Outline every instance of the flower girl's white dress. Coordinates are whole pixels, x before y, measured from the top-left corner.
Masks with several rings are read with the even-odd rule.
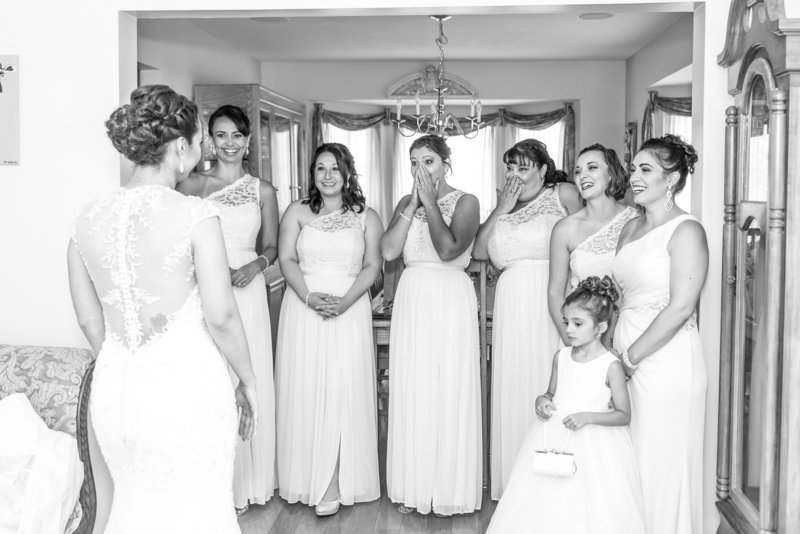
[[[564,347],[558,353],[558,387],[553,401],[558,411],[546,422],[536,421],[523,444],[512,471],[509,482],[494,514],[487,532],[497,534],[516,533],[560,534],[644,534],[641,489],[637,465],[627,426],[586,425],[577,431],[568,430],[562,423],[563,418],[577,412],[607,412],[612,395],[606,382],[608,369],[617,359],[608,352],[589,362],[579,363],[571,358],[572,347]],[[549,448],[573,452],[577,471],[573,476],[563,477],[539,474],[533,468],[535,451]]]

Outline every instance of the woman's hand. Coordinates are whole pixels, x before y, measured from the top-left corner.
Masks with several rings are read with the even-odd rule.
[[[518,177],[514,177],[508,180],[507,180],[503,190],[497,189],[497,204],[495,210],[499,215],[504,215],[510,213],[515,206],[519,197],[522,187],[522,183]]]
[[[412,209],[412,218],[414,213],[420,205],[420,199],[418,191],[417,182],[416,176],[415,175],[413,182],[411,196],[408,204],[406,209]]]
[[[427,209],[436,203],[437,199],[437,189],[432,176],[428,172],[425,168],[419,165],[415,178],[416,188],[421,204]]]
[[[580,412],[569,415],[563,421],[564,426],[571,430],[575,431],[590,423],[591,421],[591,414],[584,412]]]
[[[241,288],[246,287],[257,275],[261,271],[255,261],[242,265],[239,269],[231,270],[231,280],[233,286]]]
[[[556,411],[556,407],[551,400],[544,396],[545,395],[541,395],[536,398],[535,405],[535,409],[536,413],[540,420],[545,421],[549,420],[554,412]]]
[[[305,304],[314,311],[317,312],[328,302],[328,299],[334,296],[329,294],[318,292],[310,292],[305,300]]]
[[[326,320],[335,318],[347,311],[351,304],[344,301],[343,298],[335,296],[331,296],[326,299],[324,304],[315,310],[321,316]]]
[[[240,419],[239,424],[239,434],[242,440],[249,440],[256,431],[258,422],[257,396],[255,385],[247,387],[240,382],[239,386],[235,390],[236,405],[239,410]]]

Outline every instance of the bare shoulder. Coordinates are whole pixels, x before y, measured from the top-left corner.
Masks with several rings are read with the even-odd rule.
[[[479,209],[479,202],[478,198],[474,195],[469,193],[465,193],[456,201],[456,210],[462,210],[466,211],[471,212],[473,211],[477,213]]]
[[[692,218],[683,221],[678,224],[670,240],[670,247],[675,245],[695,248],[699,247],[707,249],[707,241],[705,231],[701,223],[697,220]]]
[[[366,222],[367,226],[377,225],[383,228],[381,219],[377,212],[372,208],[366,207]]]
[[[269,198],[276,197],[276,190],[272,184],[272,183],[262,179],[258,179],[260,183],[259,185],[260,191],[262,198],[266,196]]]

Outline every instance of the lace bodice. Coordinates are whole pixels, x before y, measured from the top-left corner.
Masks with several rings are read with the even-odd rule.
[[[616,252],[617,243],[622,229],[629,220],[638,216],[639,212],[634,207],[626,207],[609,222],[599,230],[580,243],[570,254],[570,288],[575,289],[580,281],[590,276],[602,277],[606,275],[611,276],[612,272],[612,265]]]
[[[362,268],[365,249],[365,240],[364,236],[366,212],[366,206],[363,211],[357,214],[349,209],[343,213],[339,211],[320,216],[301,228],[296,245],[300,268],[304,274],[317,274],[339,276],[357,276]]]
[[[260,180],[247,174],[231,184],[209,195],[207,199],[213,201],[219,208],[222,229],[227,249],[254,250],[257,235],[261,225],[260,186]]]
[[[556,223],[568,214],[560,202],[557,186],[545,190],[521,209],[513,213],[499,217],[488,239],[488,252],[492,261],[498,268],[503,269],[519,260],[549,260],[549,247],[552,230]]]
[[[195,225],[203,219],[217,215],[217,208],[200,198],[187,197],[164,186],[147,185],[128,189],[121,188],[86,206],[73,224],[72,238],[87,268],[103,307],[107,336],[134,350],[166,331],[181,311],[199,309],[192,254],[191,233]]]
[[[553,401],[559,413],[563,417],[576,412],[608,412],[611,399],[611,390],[606,383],[609,366],[618,359],[608,352],[588,362],[576,362],[571,357],[572,347],[565,347],[559,350],[558,359],[558,379],[556,392]]]
[[[424,207],[420,206],[415,213],[411,223],[403,249],[403,259],[405,263],[422,262],[442,263],[455,266],[464,269],[468,266],[472,249],[472,244],[456,258],[447,262],[442,261],[434,247],[430,234],[427,218]],[[442,197],[437,202],[445,223],[449,226],[456,208],[457,202],[465,193],[459,190],[454,190]]]
[[[683,214],[651,230],[640,238],[624,245],[619,251],[613,262],[613,275],[621,290],[621,312],[633,312],[652,320],[670,303],[670,279],[671,259],[668,249],[669,242],[675,230],[680,223],[687,220],[696,220],[692,215]],[[697,323],[693,316],[686,324],[686,328],[693,328]]]

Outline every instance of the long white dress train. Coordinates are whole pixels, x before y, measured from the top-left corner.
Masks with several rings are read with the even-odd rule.
[[[362,295],[345,313],[327,321],[311,309],[288,287],[282,304],[278,333],[276,377],[279,493],[284,500],[315,505],[321,501],[329,485],[338,457],[340,502],[346,505],[380,498],[377,426],[376,383],[370,302],[367,294]],[[342,296],[348,291],[362,267],[365,248],[364,229],[366,210],[360,214],[336,212],[319,217],[302,227],[296,243],[299,262],[308,290]]]
[[[697,534],[702,532],[703,495],[702,490],[703,440],[707,376],[696,321],[693,316],[665,345],[641,361],[629,382],[632,410],[631,435],[641,475],[647,532],[651,534]],[[653,229],[637,240],[622,246],[613,264],[614,276],[622,291],[622,304],[614,338],[615,346],[619,352],[626,350],[647,328],[670,300],[670,257],[667,248],[673,233],[680,223],[695,219],[690,215],[681,215]]]
[[[469,513],[481,507],[481,418],[477,302],[474,287],[465,270],[469,263],[471,246],[453,261],[442,262],[433,246],[424,211],[421,207],[413,218],[403,252],[406,268],[401,277],[394,300],[390,337],[390,378],[387,477],[388,494],[393,502],[400,502],[425,514],[432,511],[443,514]],[[456,190],[439,199],[438,203],[445,222],[449,225],[459,198],[465,193]]]
[[[185,196],[163,186],[152,185],[118,190],[87,206],[76,220],[72,238],[86,265],[103,307],[106,337],[96,361],[89,409],[98,442],[114,482],[114,496],[105,534],[192,532],[214,534],[240,532],[233,507],[232,479],[238,417],[233,390],[225,362],[206,327],[194,275],[190,232],[199,221],[217,214],[216,208],[205,200]]]
[[[258,430],[249,441],[238,440],[234,473],[234,504],[241,508],[248,504],[264,504],[273,496],[276,485],[275,466],[275,400],[273,378],[273,363],[271,329],[264,275],[260,273],[245,287],[232,287],[247,338],[251,361],[257,384],[259,423]],[[256,259],[255,242],[261,225],[260,180],[247,174],[235,182],[207,197],[218,206],[229,265],[235,269]],[[231,375],[234,385],[238,385],[238,380],[231,370]]]
[[[520,450],[504,493],[493,515],[487,534],[645,534],[641,488],[628,426],[587,425],[576,431],[569,430],[563,425],[562,418],[577,412],[607,412],[611,397],[610,388],[606,385],[608,369],[617,359],[608,352],[589,362],[576,362],[571,358],[572,347],[564,347],[558,354],[558,385],[553,401],[558,411],[546,422],[536,421]],[[573,453],[577,471],[571,477],[558,477],[540,474],[533,470],[535,450],[565,450]]]
[[[545,190],[520,210],[499,218],[488,241],[488,252],[493,263],[503,271],[497,283],[493,316],[492,341],[491,496],[494,501],[501,497],[520,447],[536,417],[534,407],[534,399],[546,390],[550,375],[553,351],[559,346],[560,336],[550,317],[547,301],[547,289],[549,278],[549,244],[553,226],[567,214],[559,199],[557,186]]]

